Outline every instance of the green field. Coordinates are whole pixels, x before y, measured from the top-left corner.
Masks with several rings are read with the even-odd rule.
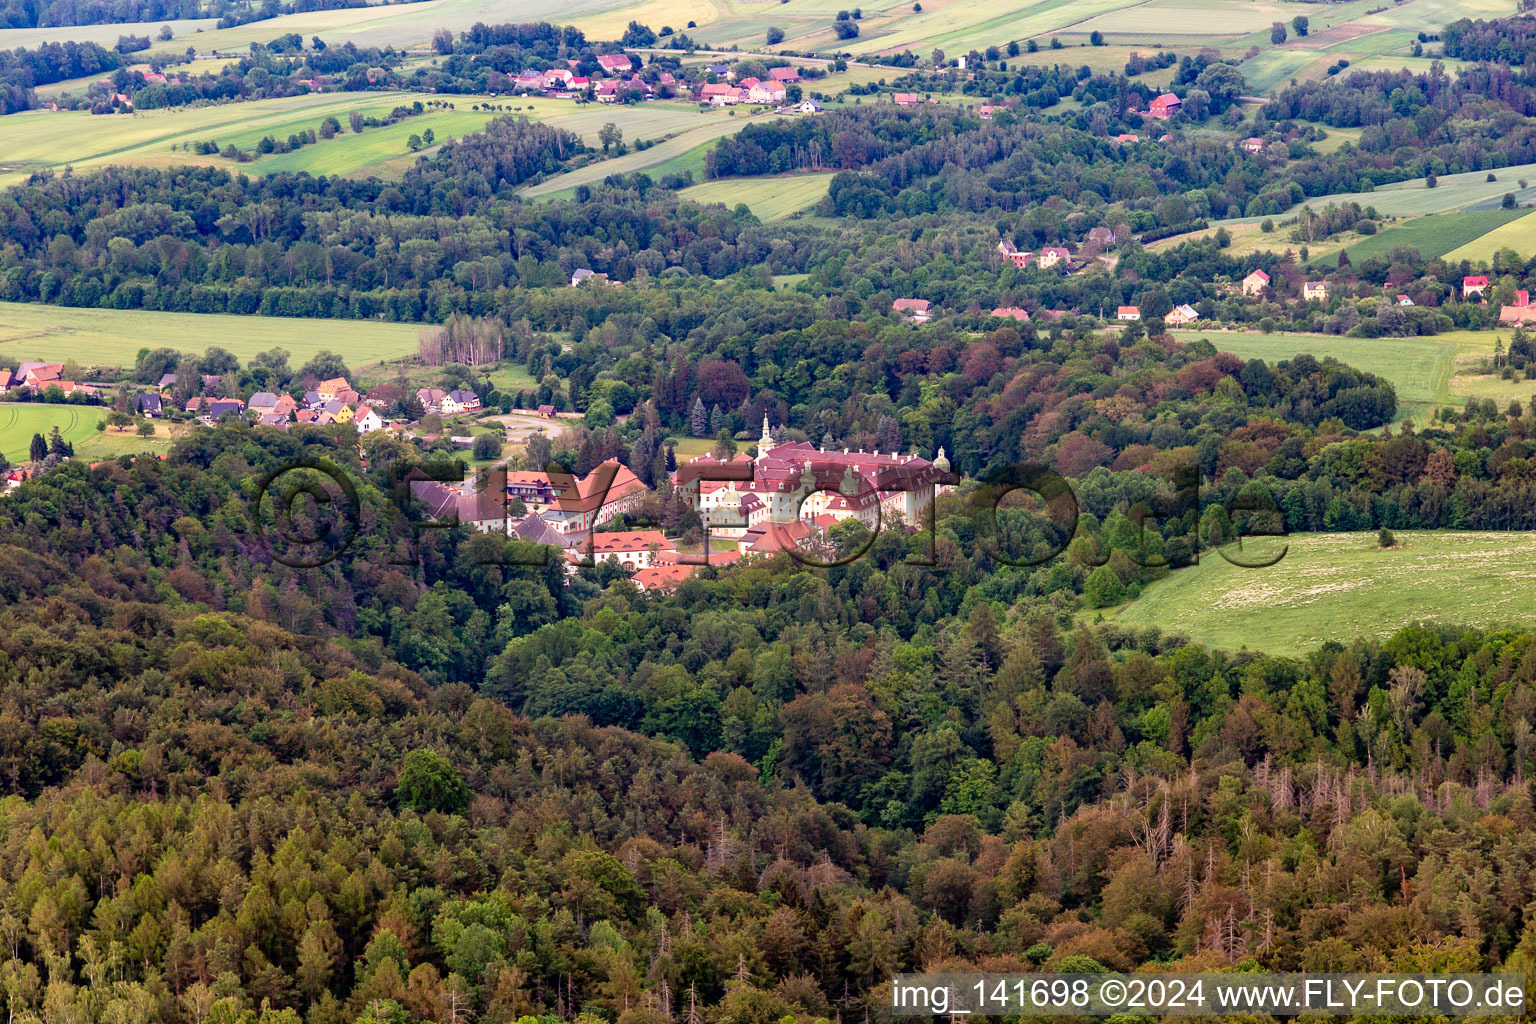
[[[98,406],[53,405],[9,402],[0,402],[0,452],[12,463],[28,460],[31,440],[34,434],[41,434],[46,438],[54,426],[58,426],[65,440],[79,447],[84,442],[97,436],[96,425],[106,414],[107,410]]]
[[[1151,585],[1135,600],[1104,615],[1122,625],[1185,634],[1198,643],[1230,651],[1245,648],[1286,655],[1301,655],[1332,639],[1347,643],[1357,636],[1381,638],[1408,624],[1427,622],[1484,626],[1529,625],[1536,621],[1536,603],[1510,599],[1536,580],[1536,536],[1526,533],[1395,532],[1399,547],[1379,550],[1375,533],[1309,534],[1250,542],[1242,558],[1262,561],[1288,543],[1284,558],[1266,569],[1233,566],[1216,552],[1203,552],[1199,565],[1175,571]]]
[[[1446,255],[1448,261],[1470,260],[1475,261],[1491,261],[1496,252],[1502,249],[1511,249],[1527,257],[1536,254],[1536,215],[1524,210],[1498,212],[1506,214],[1507,218],[1502,225],[1449,251]]]
[[[1397,422],[1411,418],[1417,425],[1426,425],[1436,406],[1464,404],[1454,399],[1449,384],[1460,345],[1477,345],[1484,336],[1464,332],[1454,336],[1396,339],[1365,339],[1325,335],[1206,332],[1177,332],[1181,340],[1208,339],[1219,349],[1249,359],[1260,359],[1273,364],[1305,353],[1321,359],[1329,355],[1348,365],[1383,377],[1395,384],[1398,400]],[[1486,333],[1487,349],[1492,350],[1493,332]]]
[[[1525,164],[1486,171],[1467,172],[1439,177],[1436,188],[1430,189],[1423,178],[1384,185],[1372,191],[1309,198],[1301,204],[1320,209],[1328,205],[1354,201],[1365,207],[1374,206],[1379,213],[1392,216],[1415,217],[1483,207],[1497,209],[1505,193],[1514,192],[1521,204],[1536,201],[1536,187],[1529,185],[1522,191],[1518,180],[1536,181],[1536,164]],[[1486,181],[1491,172],[1497,180],[1493,182]]]
[[[1375,234],[1351,243],[1345,248],[1352,264],[1373,257],[1387,257],[1393,248],[1400,246],[1416,248],[1425,259],[1445,257],[1452,259],[1489,259],[1492,255],[1492,248],[1484,255],[1469,255],[1465,250],[1479,252],[1485,238],[1498,234],[1511,222],[1527,216],[1528,211],[1495,209],[1431,215],[1387,227]],[[1528,252],[1536,237],[1536,221],[1528,220],[1525,228],[1515,234],[1524,237]],[[1336,264],[1336,257],[1328,261]]]
[[[832,173],[822,173],[771,177],[733,178],[707,182],[684,190],[681,195],[702,203],[720,203],[730,208],[743,202],[763,221],[779,220],[812,206],[826,195]]]
[[[118,310],[83,309],[35,304],[0,303],[0,355],[20,360],[76,361],[83,366],[133,366],[137,352],[143,347],[167,347],[198,354],[215,345],[227,349],[243,361],[260,352],[279,346],[290,351],[290,363],[297,368],[323,349],[338,353],[353,367],[416,353],[421,325],[347,320],[330,320]]]
[[[109,164],[132,164],[165,167],[180,163],[216,166],[242,173],[309,172],[316,175],[402,170],[416,161],[407,144],[408,137],[430,128],[439,142],[479,130],[492,118],[515,113],[574,132],[595,147],[602,124],[619,121],[626,142],[663,138],[699,128],[716,129],[711,138],[739,129],[742,120],[717,110],[703,111],[692,103],[661,101],[615,111],[611,107],[557,100],[460,95],[444,98],[409,92],[332,93],[101,116],[78,111],[33,111],[0,119],[0,185],[15,183],[37,169],[72,166],[78,169]],[[285,153],[262,156],[242,165],[216,156],[199,156],[182,147],[189,143],[208,140],[253,152],[263,135],[281,139],[319,127],[326,117],[334,115],[343,127],[341,134]],[[383,118],[396,106],[439,98],[456,106],[453,110],[431,109],[393,125],[352,133],[346,126],[352,110]],[[670,152],[659,147],[629,156],[652,159]],[[599,177],[617,168],[599,163]],[[497,111],[480,106],[493,101]]]

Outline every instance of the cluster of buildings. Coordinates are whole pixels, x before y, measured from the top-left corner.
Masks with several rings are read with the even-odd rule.
[[[587,560],[615,559],[642,590],[670,589],[706,564],[717,565],[798,548],[814,550],[834,524],[853,518],[875,531],[898,513],[907,524],[919,524],[937,495],[955,482],[942,449],[934,460],[892,452],[832,451],[803,442],[775,443],[766,418],[755,459],[741,453],[725,463],[708,456],[681,465],[672,478],[679,494],[697,511],[712,540],[735,541],[735,548],[696,556],[679,552],[675,543],[656,530],[601,530],[618,516],[634,514],[653,492],[622,463],[609,459],[582,477],[557,471],[491,471],[481,480],[452,484],[422,480],[412,482],[412,491],[434,518],[562,549],[571,572]]]
[[[64,364],[41,362],[22,362],[15,371],[0,368],[0,395],[15,389],[41,393],[55,387],[66,396],[71,394],[96,395],[100,389],[92,385],[61,378]]]
[[[680,79],[670,72],[662,72],[648,80],[639,73],[630,55],[619,53],[596,58],[603,77],[596,80],[576,73],[580,63],[569,60],[569,68],[553,68],[541,71],[529,69],[509,78],[508,91],[565,99],[590,95],[599,102],[612,103],[631,97],[647,99],[663,96],[687,95],[699,102],[719,106],[752,104],[782,107],[788,102],[788,87],[800,80],[800,70],[793,66],[770,68],[766,79],[739,75],[732,65],[718,64],[706,66],[694,81]],[[814,101],[805,101],[795,109],[812,114],[822,108]],[[500,91],[500,80],[492,81],[490,92]]]
[[[718,106],[727,106],[742,103],[782,106],[787,102],[787,91],[789,84],[799,81],[799,71],[794,66],[771,68],[767,80],[749,76],[738,79],[730,68],[723,66],[711,66],[710,72],[724,75],[727,81],[702,84],[696,93],[698,100]],[[814,111],[821,108],[812,101],[807,101]]]
[[[203,375],[197,383],[202,393],[188,399],[181,409],[209,426],[232,414],[247,419],[257,425],[285,429],[292,423],[317,425],[351,424],[361,435],[388,428],[403,428],[403,424],[386,422],[378,411],[389,404],[381,399],[361,396],[344,377],[322,380],[298,399],[288,394],[264,391],[254,393],[247,399],[221,396],[222,377]],[[483,406],[477,393],[462,388],[447,392],[435,388],[421,388],[415,393],[425,412],[446,415],[476,411]],[[149,419],[163,418],[172,408],[172,391],[182,382],[178,374],[165,374],[155,389],[134,395],[134,411]]]

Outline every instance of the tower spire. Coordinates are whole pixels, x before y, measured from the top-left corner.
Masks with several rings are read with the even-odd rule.
[[[759,455],[764,454],[773,444],[773,440],[770,433],[769,418],[766,411],[763,418],[762,435],[759,440],[758,445]]]

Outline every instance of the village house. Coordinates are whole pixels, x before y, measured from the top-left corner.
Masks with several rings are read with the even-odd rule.
[[[138,414],[147,418],[160,418],[163,413],[163,398],[159,393],[145,392],[137,395],[135,401],[135,410]]]
[[[435,388],[421,388],[416,393],[416,397],[426,413],[441,413],[443,401],[447,396],[446,392]]]
[[[1241,142],[1241,148],[1251,155],[1257,155],[1261,153],[1265,147],[1265,143],[1263,139],[1255,137],[1251,137]]]
[[[907,106],[911,106],[919,104],[922,100],[917,93],[895,93],[892,101],[898,105]]]
[[[1198,313],[1191,305],[1184,304],[1176,307],[1168,313],[1164,319],[1166,324],[1172,326],[1184,326],[1195,322],[1200,318]]]
[[[823,108],[821,103],[813,99],[805,99],[794,108],[799,112],[805,114],[814,114],[822,112]]]
[[[1415,305],[1411,298],[1405,294],[1398,294],[1396,297],[1396,304],[1400,307],[1410,307]]]
[[[202,418],[206,424],[213,424],[219,422],[224,416],[232,414],[238,416],[244,413],[245,403],[239,399],[212,399],[206,401]]]
[[[551,404],[542,404],[537,407],[536,411],[538,416],[551,419],[556,418],[556,412],[555,407]]]
[[[0,394],[6,393],[9,389],[12,383],[12,372],[6,368],[0,368]]]
[[[1250,297],[1261,297],[1270,284],[1271,278],[1266,272],[1260,269],[1256,269],[1244,278],[1241,285],[1243,295]]]
[[[1303,299],[1309,301],[1327,301],[1329,294],[1329,287],[1326,281],[1308,281],[1303,284]]]
[[[1009,318],[1022,322],[1029,322],[1030,316],[1026,310],[1016,307],[999,307],[992,310],[990,315],[994,317]]]
[[[357,412],[353,418],[353,423],[359,434],[367,434],[384,428],[384,422],[375,410],[370,407],[365,406],[362,410]]]
[[[257,392],[250,397],[247,403],[248,411],[258,416],[275,413],[278,397],[275,393],[267,392]]]
[[[926,323],[932,318],[930,300],[910,298],[900,298],[893,302],[892,309],[901,314],[903,318],[918,323]]]
[[[786,88],[781,82],[773,81],[759,81],[749,87],[748,96],[750,102],[762,104],[780,104],[786,99]]]
[[[1141,320],[1141,312],[1138,306],[1130,305],[1122,305],[1117,308],[1116,320],[1121,321],[1137,321]]]
[[[700,98],[714,106],[725,106],[734,105],[742,101],[742,89],[723,83],[711,83],[703,86],[700,92]]]
[[[581,268],[574,271],[570,280],[570,287],[576,287],[591,279],[600,283],[608,283],[608,275],[605,273],[598,273],[586,268]]]
[[[1048,269],[1064,262],[1070,263],[1071,254],[1068,249],[1061,247],[1045,247],[1038,256],[1038,264],[1041,268]]]
[[[1165,93],[1153,99],[1150,104],[1149,109],[1150,116],[1160,119],[1170,118],[1177,114],[1183,105],[1179,97],[1171,93]]]
[[[997,108],[995,105],[988,104],[982,105],[978,108],[978,115],[980,119],[987,120],[992,119],[994,112]]]
[[[1136,143],[1140,141],[1139,135],[1132,133],[1122,133],[1114,137],[1113,141],[1119,144],[1123,144]]]
[[[13,378],[14,385],[39,390],[60,382],[62,364],[28,361],[19,363]]]
[[[769,74],[772,79],[781,83],[795,82],[799,80],[798,68],[791,66],[785,67],[778,67],[770,69]]]
[[[1480,276],[1463,276],[1462,294],[1463,300],[1468,300],[1475,295],[1482,299],[1488,286],[1488,277]]]
[[[352,391],[347,380],[341,377],[321,381],[314,390],[320,395],[322,401],[329,401],[338,400],[344,392]]]
[[[1529,290],[1520,290],[1516,292],[1514,304],[1502,306],[1500,313],[1500,323],[1524,324],[1536,321],[1536,307],[1531,306]]]
[[[464,390],[454,390],[446,395],[440,405],[441,412],[446,415],[450,415],[474,410],[481,408],[481,402],[478,396],[473,392]]]
[[[1110,228],[1101,226],[1090,229],[1088,236],[1088,242],[1107,248],[1115,245],[1117,240],[1115,232]]]
[[[630,56],[626,54],[601,55],[597,59],[598,64],[604,72],[610,75],[626,74],[633,70],[633,62]]]
[[[999,242],[997,248],[1000,254],[1020,269],[1026,268],[1031,260],[1035,259],[1035,253],[1025,252],[1017,249],[1012,241],[1005,239]]]

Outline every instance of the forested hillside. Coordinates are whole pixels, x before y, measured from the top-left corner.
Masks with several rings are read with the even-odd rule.
[[[242,431],[212,432],[166,459],[61,469],[0,504],[1,773],[13,796],[0,806],[0,921],[8,930],[6,1009],[20,1019],[404,1021],[556,1015],[637,1022],[688,1018],[762,1021],[881,1014],[880,982],[893,970],[926,966],[1055,967],[1071,956],[1126,970],[1152,960],[1195,969],[1249,962],[1278,970],[1529,968],[1533,806],[1527,783],[1536,645],[1531,634],[1404,630],[1382,645],[1328,646],[1307,661],[1213,654],[1156,637],[1064,628],[1054,599],[1017,590],[1031,574],[967,557],[953,516],[930,569],[901,564],[923,539],[881,539],[872,557],[824,574],[784,561],[685,584],[674,597],[648,597],[588,570],[567,589],[541,571],[477,567],[493,538],[429,530],[420,569],[381,565],[403,538],[386,516],[367,519],[362,549],[307,580],[276,565],[258,575],[237,486],[247,468],[297,451]],[[497,607],[497,638],[468,660],[453,645],[487,630]],[[1067,584],[1081,569],[1075,556],[1046,569]],[[455,627],[456,605],[478,609]]]

